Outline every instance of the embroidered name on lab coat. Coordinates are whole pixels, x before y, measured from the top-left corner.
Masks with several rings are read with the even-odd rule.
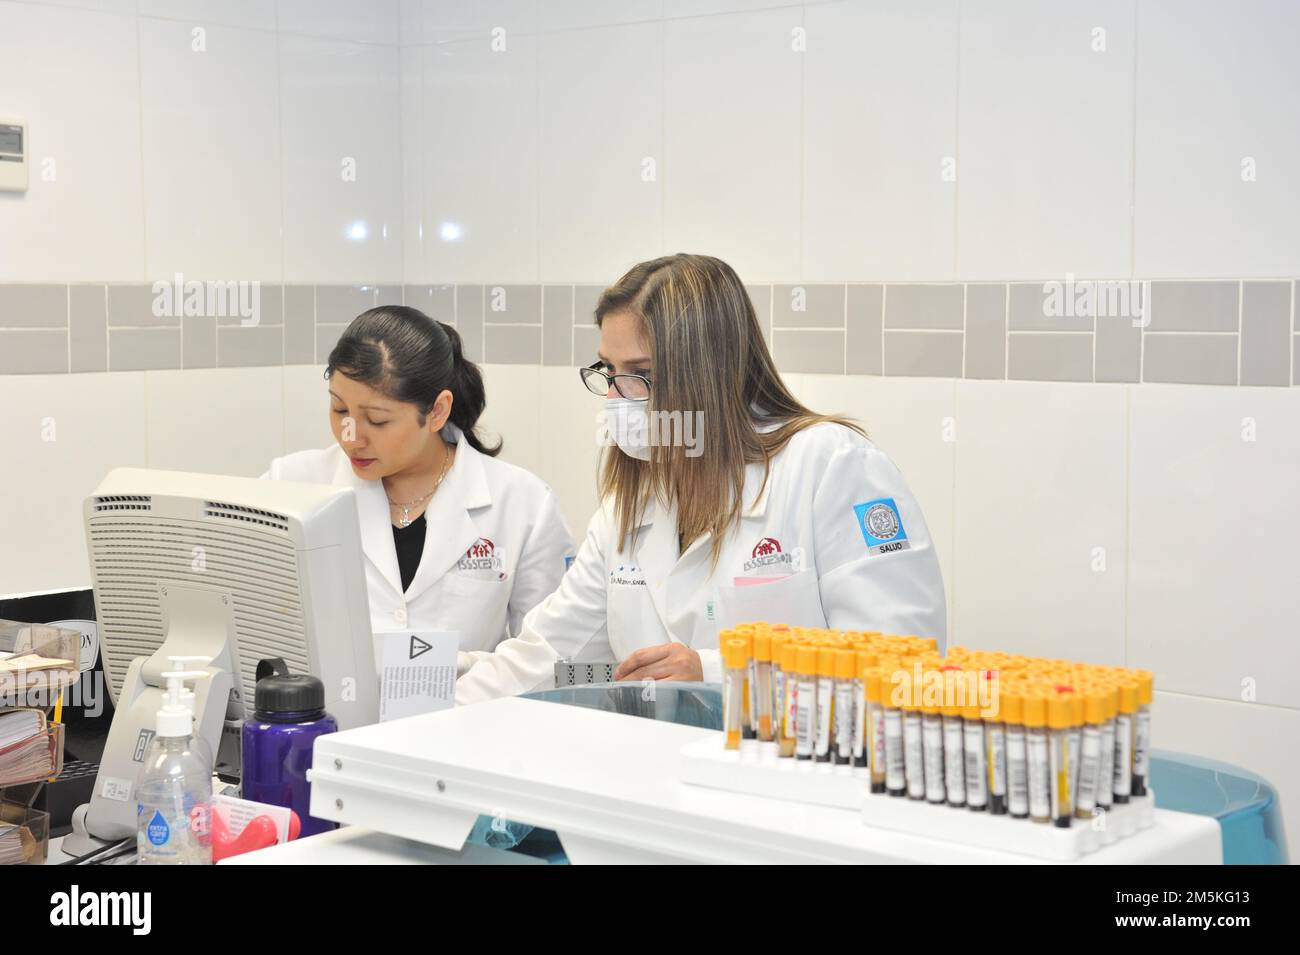
[[[643,573],[635,565],[621,565],[616,569],[610,570],[609,581],[610,586],[646,586],[646,581]]]
[[[909,549],[910,545],[895,501],[891,498],[882,498],[855,505],[854,511],[869,551],[872,555]]]

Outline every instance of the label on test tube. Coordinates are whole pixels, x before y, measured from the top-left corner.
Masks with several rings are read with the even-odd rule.
[[[1005,736],[1003,723],[985,723],[987,766],[986,780],[989,791],[992,810],[1000,814],[1006,811],[1005,800],[1007,795],[1006,758]]]
[[[1135,722],[1136,726],[1133,765],[1134,776],[1143,781],[1143,790],[1145,790],[1145,783],[1149,773],[1150,738],[1151,726],[1150,710],[1148,706],[1142,706],[1135,715]],[[1138,795],[1144,794],[1139,791]]]
[[[785,710],[785,685],[786,675],[780,667],[774,665],[772,670],[773,680],[773,689],[772,712],[778,740],[781,734],[781,728],[786,717]]]
[[[979,721],[965,719],[963,736],[964,740],[966,797],[967,805],[973,809],[987,809],[988,796],[985,773],[985,756],[984,735],[982,725]]]
[[[835,686],[836,701],[834,710],[836,737],[836,762],[842,764],[851,763],[853,755],[854,735],[854,697],[852,680],[837,680]]]
[[[1097,807],[1108,809],[1113,805],[1114,759],[1114,742],[1115,738],[1114,723],[1113,719],[1102,724],[1099,731],[1100,741],[1100,751],[1096,798]]]
[[[966,785],[964,776],[963,737],[961,717],[945,716],[943,720],[945,769],[945,784],[948,804],[954,806],[964,806],[966,801]]]
[[[1069,749],[1069,787],[1071,807],[1077,804],[1077,797],[1079,773],[1079,761],[1078,756],[1080,749],[1081,727],[1075,726],[1070,728],[1068,733]]]
[[[1025,730],[1022,726],[1010,725],[1007,729],[1007,760],[1009,813],[1017,817],[1025,817],[1029,812],[1028,796],[1028,780]]]
[[[814,743],[816,704],[816,685],[814,676],[801,675],[797,683],[794,703],[796,710],[796,757],[802,759],[811,759],[814,753]]]
[[[944,747],[943,726],[940,718],[927,716],[923,722],[924,771],[926,800],[931,803],[943,803],[946,798],[944,778]]]
[[[869,745],[871,749],[871,768],[874,775],[885,775],[887,771],[885,737],[885,710],[880,704],[870,704],[869,709],[870,733]]]
[[[1062,729],[1052,729],[1050,737],[1051,815],[1055,824],[1062,827],[1068,826],[1073,815],[1070,787],[1072,752],[1070,748],[1069,733]]]
[[[1028,733],[1026,741],[1028,772],[1029,812],[1032,817],[1039,819],[1046,819],[1050,817],[1051,810],[1050,791],[1050,770],[1047,738],[1045,733]]]
[[[1132,723],[1130,714],[1120,713],[1116,718],[1113,791],[1115,802],[1126,803],[1131,792],[1132,757],[1131,745]]]
[[[908,797],[912,799],[923,799],[925,795],[922,728],[920,712],[915,711],[905,711],[903,724],[904,736],[905,775]]]
[[[884,736],[886,763],[886,780],[887,790],[893,795],[902,795],[906,790],[904,751],[904,738],[902,714],[900,710],[888,707],[884,712]]]
[[[867,725],[868,718],[865,685],[862,680],[853,680],[853,715],[851,739],[851,749],[853,765],[857,767],[866,767],[869,756],[866,749]]]
[[[816,703],[816,739],[814,753],[816,760],[820,762],[829,761],[831,756],[831,735],[834,716],[833,712],[834,706],[833,681],[830,677],[818,677]]]
[[[756,737],[757,719],[756,696],[756,661],[751,657],[746,664],[745,673],[744,700],[744,710],[742,727],[744,738],[750,739]]]
[[[1081,738],[1080,766],[1078,776],[1078,790],[1076,800],[1076,816],[1090,816],[1097,803],[1098,780],[1101,762],[1101,733],[1097,726],[1089,724],[1084,727]]]

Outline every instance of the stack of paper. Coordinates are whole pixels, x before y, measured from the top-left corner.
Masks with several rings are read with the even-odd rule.
[[[60,769],[56,741],[47,730],[46,718],[43,710],[22,708],[0,711],[0,786],[32,781],[56,774]]]

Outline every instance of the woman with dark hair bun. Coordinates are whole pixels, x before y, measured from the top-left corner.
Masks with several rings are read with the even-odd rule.
[[[459,635],[461,673],[519,630],[524,614],[556,588],[573,554],[572,540],[553,491],[534,474],[496,459],[502,444],[487,445],[475,428],[487,402],[481,371],[465,357],[457,330],[406,306],[383,306],[363,312],[349,325],[329,355],[324,375],[328,382],[331,425],[337,444],[326,449],[302,451],[274,460],[264,478],[353,486],[357,496],[373,631],[453,631]]]

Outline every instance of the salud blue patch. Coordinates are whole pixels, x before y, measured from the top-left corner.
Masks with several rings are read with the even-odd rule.
[[[854,513],[870,553],[877,554],[905,550],[911,547],[902,523],[898,507],[893,498],[882,498],[854,505]]]

